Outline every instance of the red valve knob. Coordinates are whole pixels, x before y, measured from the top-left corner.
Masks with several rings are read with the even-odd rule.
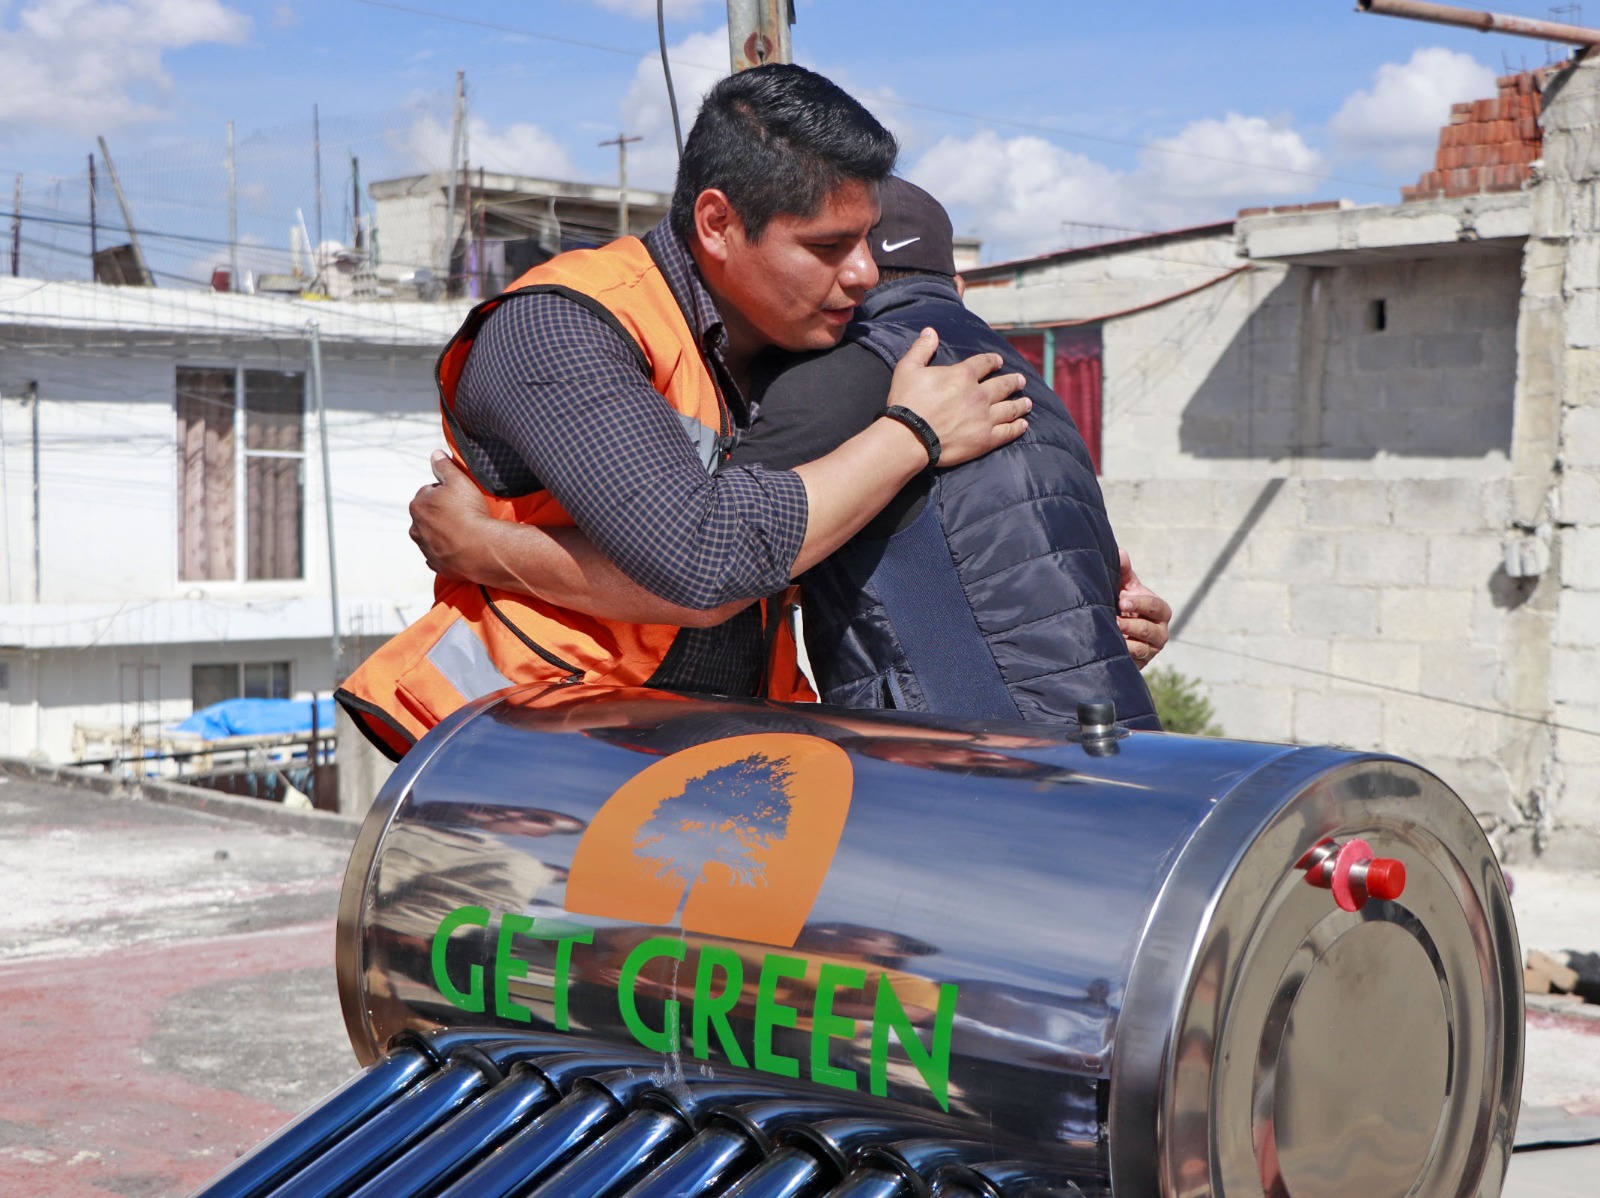
[[[1368,865],[1365,880],[1365,887],[1369,898],[1390,901],[1398,899],[1404,892],[1407,876],[1404,864],[1400,860],[1379,857],[1372,860]]]
[[[1305,871],[1307,883],[1331,891],[1338,906],[1345,911],[1360,911],[1370,899],[1392,901],[1400,897],[1406,885],[1406,871],[1403,863],[1397,859],[1376,857],[1368,843],[1357,837],[1341,845],[1331,840],[1321,841],[1302,857],[1296,866]]]

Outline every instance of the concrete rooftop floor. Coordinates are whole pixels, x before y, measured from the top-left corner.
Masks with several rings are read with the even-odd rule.
[[[0,1003],[11,1035],[0,1063],[0,1193],[55,1198],[157,1198],[186,1194],[357,1068],[344,1034],[333,980],[334,912],[349,843],[147,801],[123,799],[0,773],[0,869],[6,901],[0,904]],[[1583,1012],[1533,1010],[1528,1023],[1523,1129],[1555,1139],[1600,1137],[1600,1019]],[[1600,948],[1600,876],[1515,867],[1515,904],[1524,949]],[[1503,1192],[1509,1198],[1593,1198],[1600,1169],[1600,1145],[1518,1151]]]

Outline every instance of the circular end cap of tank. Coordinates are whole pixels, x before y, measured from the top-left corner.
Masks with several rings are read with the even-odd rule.
[[[1304,765],[1324,762],[1323,770],[1267,769],[1223,797],[1180,858],[1164,886],[1145,944],[1162,946],[1166,977],[1140,947],[1119,1025],[1110,1119],[1113,1187],[1120,1193],[1208,1194],[1213,1198],[1346,1198],[1353,1194],[1450,1196],[1496,1193],[1509,1155],[1520,1083],[1521,1027],[1520,959],[1500,869],[1471,812],[1440,781],[1408,763],[1305,749]],[[1350,910],[1330,890],[1307,885],[1299,864],[1318,843],[1364,843],[1348,856],[1365,870],[1363,903]]]

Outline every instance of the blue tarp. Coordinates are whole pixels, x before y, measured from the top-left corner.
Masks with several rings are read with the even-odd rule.
[[[235,736],[310,733],[313,726],[312,700],[234,699],[213,704],[196,712],[174,728],[175,732],[197,735],[208,740]],[[331,731],[334,723],[334,700],[330,697],[316,700],[316,722],[320,731]]]

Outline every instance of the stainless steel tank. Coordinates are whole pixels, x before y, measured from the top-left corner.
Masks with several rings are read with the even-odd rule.
[[[410,752],[380,795],[355,849],[340,902],[338,972],[345,1020],[359,1056],[371,1063],[399,1032],[468,1027],[568,1035],[644,1053],[669,1076],[770,1077],[854,1104],[876,1100],[920,1107],[974,1141],[1139,1197],[1446,1198],[1498,1194],[1510,1151],[1520,1085],[1522,1009],[1519,951],[1501,871],[1473,816],[1440,780],[1412,763],[1372,754],[1124,732],[1091,724],[1075,732],[571,687],[507,692],[464,709]]]

